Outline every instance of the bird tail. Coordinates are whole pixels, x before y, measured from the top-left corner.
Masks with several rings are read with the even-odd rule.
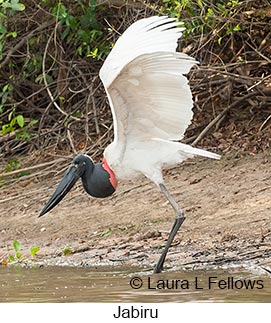
[[[182,151],[189,154],[196,155],[200,156],[205,157],[211,158],[219,160],[221,157],[221,156],[215,153],[211,152],[201,149],[193,147],[192,146],[181,143],[179,143],[181,146]]]
[[[131,147],[127,147],[123,161],[122,160],[121,170],[117,176],[121,177],[123,172],[126,168],[130,171],[134,172],[128,175],[132,176],[131,174],[135,174],[141,173],[158,185],[163,182],[162,169],[164,167],[176,165],[189,158],[193,158],[195,155],[216,159],[220,159],[219,155],[208,151],[190,146],[179,142],[161,139],[159,138],[152,138],[152,140],[142,143],[141,141],[130,143]],[[114,170],[116,174],[117,168]]]
[[[193,147],[189,145],[183,143],[170,141],[157,138],[153,138],[152,140],[158,141],[166,143],[172,147],[175,145],[175,151],[177,151],[182,156],[187,158],[195,156],[195,155],[205,157],[211,158],[219,160],[221,157],[221,156],[215,153],[210,152],[205,150]]]

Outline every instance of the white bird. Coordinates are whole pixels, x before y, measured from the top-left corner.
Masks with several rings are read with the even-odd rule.
[[[219,159],[219,155],[178,142],[182,138],[193,117],[193,100],[187,78],[183,75],[188,73],[193,65],[197,63],[194,59],[183,53],[176,52],[177,42],[183,31],[182,24],[173,18],[155,16],[148,18],[142,19],[132,24],[117,41],[104,63],[99,74],[106,91],[113,117],[114,131],[114,141],[104,150],[104,158],[102,164],[94,164],[88,155],[80,155],[76,156],[55,192],[43,209],[40,216],[52,209],[68,192],[79,177],[81,177],[84,188],[90,195],[97,197],[105,197],[111,195],[115,191],[118,180],[131,179],[143,174],[157,185],[165,195],[175,212],[175,220],[163,252],[154,270],[155,273],[161,272],[169,248],[177,232],[185,219],[184,212],[178,205],[164,184],[162,172],[163,167],[177,164],[196,155],[212,158]]]

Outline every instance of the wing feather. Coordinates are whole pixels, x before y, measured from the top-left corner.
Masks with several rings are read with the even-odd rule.
[[[143,54],[161,51],[176,52],[177,40],[181,36],[183,28],[173,28],[181,25],[181,22],[176,22],[174,18],[160,17],[157,16],[139,20],[130,26],[118,40],[105,61],[100,71],[100,76],[106,88],[113,82],[124,67],[137,57]]]
[[[181,24],[172,19],[165,17],[151,17],[136,22],[119,38],[100,71],[100,76],[105,87],[112,112],[114,125],[114,141],[106,149],[104,153],[107,161],[119,178],[131,176],[133,172],[141,172],[157,183],[162,181],[161,167],[165,164],[171,164],[182,160],[195,154],[206,156],[218,159],[217,155],[171,141],[178,140],[182,138],[186,129],[190,123],[193,115],[192,111],[193,103],[191,91],[187,79],[183,74],[187,74],[193,65],[197,63],[194,59],[183,53],[176,53],[177,40],[180,36],[182,29],[177,27]]]
[[[195,60],[191,59],[187,55],[176,53],[167,53],[161,52],[159,53],[142,55],[131,62],[124,68],[108,89],[108,93],[111,98],[112,106],[115,111],[116,119],[114,126],[116,130],[116,140],[120,140],[124,136],[123,131],[125,131],[125,140],[136,140],[145,141],[154,138],[159,138],[167,140],[177,140],[181,139],[193,116],[192,109],[193,104],[191,91],[186,77],[180,74],[188,72],[191,67],[195,64]],[[119,123],[122,123],[123,127],[119,130]]]

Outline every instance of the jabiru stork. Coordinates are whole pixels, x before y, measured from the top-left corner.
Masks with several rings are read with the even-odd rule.
[[[183,53],[176,52],[177,42],[184,29],[175,19],[162,16],[155,16],[143,19],[132,24],[117,41],[104,63],[99,74],[104,86],[109,102],[113,117],[114,133],[114,141],[105,149],[102,163],[95,163],[88,155],[80,154],[75,157],[52,196],[42,210],[39,216],[43,215],[56,206],[71,189],[78,179],[81,178],[84,190],[93,197],[102,198],[112,195],[117,187],[117,181],[134,178],[143,174],[159,187],[171,205],[175,213],[175,220],[160,258],[154,269],[154,274],[162,271],[167,252],[175,236],[185,219],[184,213],[166,187],[162,175],[162,167],[179,163],[195,155],[218,159],[219,155],[178,142],[183,136],[193,117],[192,107],[193,103],[191,91],[185,76],[196,63],[195,59]]]

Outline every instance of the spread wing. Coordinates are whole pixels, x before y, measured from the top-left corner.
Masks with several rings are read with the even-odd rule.
[[[185,54],[176,52],[177,41],[181,34],[182,28],[178,28],[180,23],[168,17],[152,17],[138,21],[128,28],[116,43],[100,71],[100,77],[105,87],[112,112],[114,125],[114,159],[121,160],[128,149],[130,150],[139,143],[143,145],[152,139],[173,140],[181,139],[192,118],[192,108],[193,104],[191,91],[186,77],[184,76],[197,61]]]

